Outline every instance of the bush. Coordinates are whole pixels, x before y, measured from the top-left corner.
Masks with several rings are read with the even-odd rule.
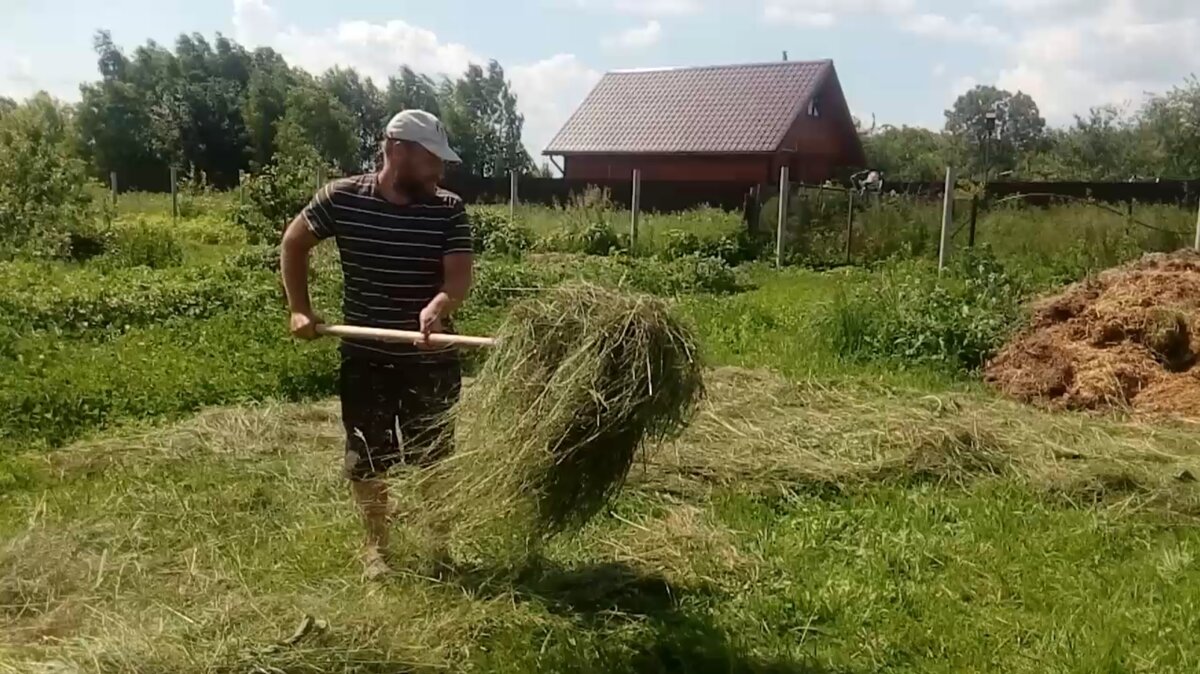
[[[476,253],[515,258],[522,255],[533,247],[534,237],[531,231],[514,223],[506,216],[492,208],[471,208],[469,216],[472,228],[473,246]]]
[[[312,199],[315,193],[313,178],[316,174],[317,167],[306,162],[283,160],[270,166],[258,174],[246,177],[242,185],[245,195],[244,201],[235,209],[234,220],[245,230],[248,242],[256,244],[277,244],[281,239],[284,228],[293,220]]]
[[[0,117],[0,259],[26,255],[41,257],[68,257],[76,249],[82,254],[95,254],[97,246],[81,233],[102,215],[88,191],[84,163],[72,154],[71,147],[69,111],[45,94],[40,94]],[[81,232],[79,239],[72,241],[72,232]]]
[[[972,371],[979,369],[1021,323],[1022,311],[1021,304],[1030,287],[1027,281],[1004,268],[988,249],[960,253],[944,277],[939,278],[935,267],[927,263],[913,262],[898,263],[883,271],[878,283],[838,296],[823,328],[832,348],[844,357],[893,359],[911,363],[932,363]]]
[[[667,230],[664,235],[665,240],[661,254],[665,259],[672,260],[689,257],[715,258],[723,261],[728,265],[733,266],[756,260],[760,257],[762,247],[752,239],[751,235],[744,230],[727,233],[715,238],[698,236],[690,231],[674,230]]]
[[[138,267],[106,271],[98,268],[70,269],[50,263],[14,262],[0,265],[0,323],[22,333],[34,330],[44,330],[72,334],[126,330],[138,326],[151,325],[170,320],[203,318],[237,307],[254,307],[259,309],[277,304],[281,296],[275,275],[266,271],[253,271],[226,264],[160,270]]]
[[[135,267],[142,266],[154,269],[161,269],[180,266],[183,262],[184,254],[182,244],[174,233],[143,219],[141,219],[113,230],[109,238],[108,249],[98,262],[105,268]]]

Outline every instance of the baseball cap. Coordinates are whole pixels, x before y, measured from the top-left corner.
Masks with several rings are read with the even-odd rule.
[[[445,127],[436,116],[425,111],[412,109],[402,111],[394,116],[387,125],[384,137],[394,140],[403,140],[417,143],[444,161],[448,162],[461,163],[461,158],[450,146]]]

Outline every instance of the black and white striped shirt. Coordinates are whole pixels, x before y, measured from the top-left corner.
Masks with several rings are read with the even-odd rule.
[[[471,230],[462,200],[455,194],[439,189],[436,194],[417,198],[410,204],[401,206],[385,200],[379,190],[377,173],[336,180],[320,190],[302,213],[309,229],[318,239],[335,238],[339,250],[344,276],[343,312],[348,325],[407,330],[419,330],[419,312],[441,291],[443,284],[443,259],[445,255],[472,252]],[[390,361],[418,356],[435,360],[453,357],[454,351],[422,352],[409,345],[343,340],[343,354]]]

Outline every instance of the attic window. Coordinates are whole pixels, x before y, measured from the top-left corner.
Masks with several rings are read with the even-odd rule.
[[[820,107],[818,97],[814,97],[809,101],[807,113],[809,117],[820,118]]]

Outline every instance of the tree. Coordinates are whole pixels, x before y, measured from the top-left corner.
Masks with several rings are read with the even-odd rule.
[[[291,69],[280,55],[269,48],[263,48],[253,52],[245,100],[242,105],[243,122],[246,128],[252,169],[261,169],[270,164],[276,152],[276,135],[278,124],[286,113],[288,91],[296,84],[297,78]]]
[[[85,164],[72,153],[71,109],[42,92],[0,117],[0,249],[4,257],[20,252],[36,255],[64,255],[70,251],[70,234],[92,223],[92,200],[87,191]]]
[[[354,69],[333,68],[325,73],[321,80],[322,86],[348,110],[355,123],[355,134],[358,146],[357,159],[360,169],[372,166],[379,147],[383,129],[389,116],[384,104],[383,95],[370,78],[361,79]]]
[[[1194,178],[1200,174],[1200,80],[1193,76],[1187,79],[1182,86],[1176,87],[1166,94],[1151,97],[1142,111],[1141,119],[1153,164],[1157,167],[1156,177],[1169,178]]]
[[[385,107],[389,116],[406,109],[420,109],[440,117],[442,116],[441,105],[437,84],[427,76],[419,75],[407,66],[402,66],[398,77],[389,77],[385,94]]]
[[[443,120],[463,160],[463,170],[478,175],[498,176],[512,170],[527,171],[533,164],[521,141],[524,118],[516,109],[516,99],[500,65],[494,61],[490,61],[486,73],[481,66],[471,65],[461,79],[454,83],[444,82],[442,89]]]
[[[312,150],[323,164],[333,166],[345,173],[352,173],[362,168],[358,158],[358,143],[355,132],[356,124],[350,112],[332,95],[312,80],[294,87],[288,94],[286,115],[279,122],[277,132],[278,152],[294,159],[303,156]]]
[[[1044,145],[1046,123],[1032,98],[1021,92],[1015,94],[989,86],[980,85],[959,96],[951,109],[945,112],[946,121],[945,130],[960,143],[966,155],[962,157],[965,166],[972,172],[980,175],[989,170],[993,175],[997,172],[1016,169],[1024,156],[1038,152]],[[990,113],[995,113],[995,129],[989,138],[986,116]]]
[[[883,171],[888,179],[910,181],[935,181],[942,177],[949,160],[950,141],[944,134],[919,127],[894,127],[886,124],[881,130],[867,135],[863,140],[869,164],[872,168]]]

